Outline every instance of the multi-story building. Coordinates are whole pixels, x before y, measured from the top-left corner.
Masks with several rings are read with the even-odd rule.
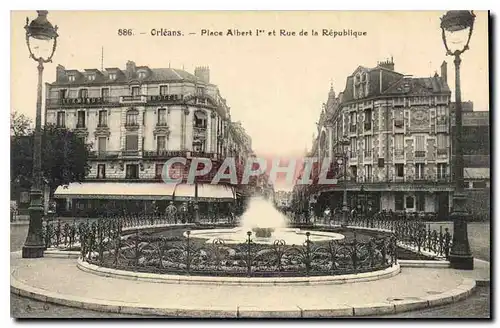
[[[441,75],[436,74],[431,77],[416,78],[397,72],[392,59],[379,63],[375,68],[358,67],[346,80],[345,90],[336,96],[332,86],[322,111],[318,126],[317,146],[313,149],[316,156],[322,161],[327,158],[338,164],[338,158],[343,158],[342,166],[337,164],[339,181],[336,185],[319,186],[315,190],[317,200],[318,213],[326,207],[335,208],[341,207],[344,187],[348,192],[348,203],[350,210],[361,204],[375,210],[382,209],[400,211],[438,212],[441,216],[447,217],[450,206],[450,193],[453,189],[450,179],[450,90],[447,83],[447,67],[444,61],[441,67]],[[346,172],[342,172],[345,161]]]
[[[490,136],[489,111],[473,111],[473,105],[470,101],[462,104],[463,111],[462,118],[462,139],[464,162],[464,187],[467,194],[467,206],[474,219],[489,219],[490,211]],[[452,133],[454,133],[454,116],[452,116]],[[453,112],[455,103],[451,103],[451,111]],[[453,143],[454,138],[452,138],[452,147]]]
[[[208,185],[226,155],[239,151],[246,152],[251,148],[251,141],[247,134],[240,138],[241,130],[231,129],[230,110],[218,87],[210,82],[210,72],[208,67],[196,67],[194,75],[182,70],[171,68],[151,68],[147,66],[138,66],[132,61],[128,61],[125,70],[117,68],[75,70],[57,66],[55,83],[46,84],[46,123],[73,129],[93,147],[90,156],[90,171],[84,183],[73,183],[68,186],[61,186],[55,192],[55,198],[67,199],[61,206],[67,209],[91,210],[95,212],[107,206],[114,208],[124,207],[138,211],[146,210],[152,206],[163,210],[170,200],[179,201],[199,201],[201,211],[204,202],[232,202],[235,198],[234,187],[224,180],[218,185]],[[165,161],[174,157],[181,157],[187,160],[186,165],[173,166],[172,171],[185,179],[189,170],[189,164],[193,158],[203,157],[212,160],[213,169],[209,174],[197,178],[196,184],[161,184]]]
[[[292,198],[292,191],[279,190],[274,192],[274,199],[276,206],[281,207],[289,207],[291,206]]]

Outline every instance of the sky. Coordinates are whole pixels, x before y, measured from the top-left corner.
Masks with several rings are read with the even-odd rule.
[[[57,63],[69,69],[101,68],[101,47],[104,51],[103,66],[125,68],[126,61],[133,60],[138,66],[183,68],[193,74],[195,66],[209,66],[211,83],[217,84],[231,109],[232,121],[240,120],[252,139],[253,147],[257,155],[279,157],[301,156],[305,148],[311,146],[322,104],[326,102],[331,83],[337,94],[345,88],[346,79],[358,66],[373,67],[380,61],[393,57],[396,71],[418,77],[428,77],[439,71],[442,60],[448,60],[448,83],[453,91],[455,76],[451,57],[446,56],[439,25],[443,12],[433,11],[383,11],[245,12],[209,12],[51,11],[48,17],[51,22],[59,27],[59,36],[53,62],[45,65],[43,82],[54,82]],[[36,64],[28,55],[24,27],[27,17],[36,18],[36,12],[12,11],[11,16],[11,109],[35,118],[37,72]],[[476,110],[488,110],[488,31],[487,12],[475,12],[477,16],[469,50],[462,55],[461,76],[462,101],[472,100]],[[253,36],[200,36],[202,29],[226,33],[228,29],[251,30]],[[337,31],[367,32],[365,36],[322,36],[322,29]],[[184,36],[152,36],[150,31],[163,29],[167,31],[181,31]],[[298,34],[301,30],[309,32],[307,36],[279,36],[280,29]],[[119,36],[118,29],[132,29],[133,36]],[[320,35],[312,37],[311,30],[317,30]],[[265,31],[256,37],[256,29]],[[276,29],[277,36],[267,34]]]

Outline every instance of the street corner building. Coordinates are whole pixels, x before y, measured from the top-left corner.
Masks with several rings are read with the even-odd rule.
[[[413,77],[396,71],[393,58],[379,63],[374,68],[358,67],[346,80],[344,91],[336,95],[332,84],[319,119],[317,135],[313,137],[313,148],[305,155],[319,158],[320,162],[330,158],[338,169],[338,183],[331,185],[296,186],[294,192],[294,203],[305,208],[312,204],[318,216],[327,208],[340,210],[343,200],[343,191],[347,189],[348,209],[377,211],[386,210],[427,213],[442,219],[448,218],[451,207],[451,197],[454,187],[452,180],[453,128],[454,124],[453,115],[454,104],[450,100],[451,93],[447,81],[447,63],[443,62],[439,72],[429,77]],[[482,208],[489,209],[489,204],[480,204],[479,199],[489,199],[489,111],[473,111],[472,102],[465,102],[463,119],[464,133],[465,188],[469,193],[469,210]],[[338,165],[340,159],[344,160],[345,165]]]
[[[146,212],[154,209],[164,211],[170,202],[198,202],[200,210],[212,203],[218,203],[219,209],[237,201],[249,193],[246,186],[235,185],[223,180],[217,185],[211,185],[212,178],[226,157],[235,157],[237,167],[243,167],[247,158],[254,156],[251,146],[251,139],[240,122],[232,122],[230,109],[216,85],[210,83],[210,71],[208,67],[196,67],[194,74],[174,68],[152,68],[145,66],[138,66],[132,61],[128,61],[124,70],[117,68],[74,70],[58,65],[56,69],[56,82],[46,84],[46,123],[72,129],[93,148],[89,156],[91,168],[85,181],[58,187],[53,196],[57,199],[59,215],[68,216],[102,216],[103,210],[124,209],[130,212]],[[168,174],[176,174],[186,181],[192,158],[207,158],[211,160],[213,169],[207,175],[197,177],[194,184],[167,184],[162,179],[164,163],[172,157],[186,158],[186,165],[172,166]]]

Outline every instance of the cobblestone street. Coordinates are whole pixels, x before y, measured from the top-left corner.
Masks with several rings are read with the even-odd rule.
[[[99,312],[74,308],[41,302],[18,296],[11,294],[11,316],[17,318],[148,318],[150,317],[131,315]],[[488,318],[490,315],[490,287],[478,287],[474,295],[463,301],[450,305],[417,311],[379,317],[381,318]],[[482,224],[474,223],[469,226],[470,243],[475,256],[485,260],[489,259],[489,224]],[[23,243],[27,233],[27,225],[21,226],[11,226],[11,251],[16,251],[21,249]]]

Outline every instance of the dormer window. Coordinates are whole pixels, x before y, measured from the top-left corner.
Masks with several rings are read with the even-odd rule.
[[[87,76],[87,79],[90,81],[94,81],[95,79],[95,75],[93,74],[91,74]]]
[[[139,86],[135,86],[131,88],[131,95],[134,96],[138,96],[140,93],[140,88]]]
[[[205,92],[205,88],[203,87],[197,87],[197,94],[199,95],[203,95]]]
[[[69,75],[68,78],[69,82],[74,82],[75,80],[75,75]]]
[[[115,80],[117,76],[116,73],[109,73],[109,79],[111,80]]]
[[[139,79],[144,79],[146,76],[146,72],[142,71],[138,72],[138,75]]]

